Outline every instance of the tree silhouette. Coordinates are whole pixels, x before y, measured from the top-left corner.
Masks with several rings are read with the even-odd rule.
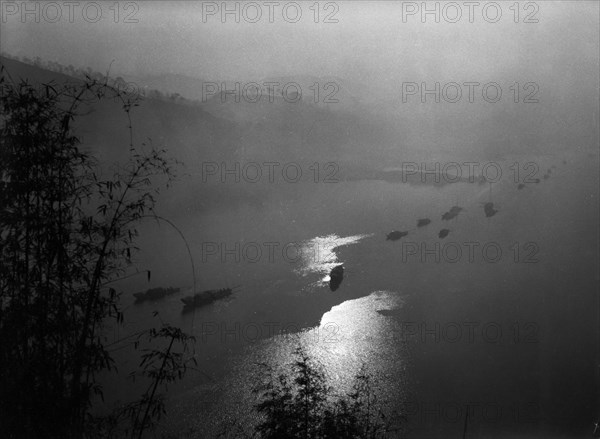
[[[161,187],[170,185],[176,177],[176,162],[167,158],[164,150],[143,151],[145,146],[135,147],[130,118],[129,158],[108,178],[103,179],[100,164],[79,148],[80,141],[73,132],[72,124],[81,108],[105,99],[117,100],[128,118],[132,109],[138,105],[138,97],[124,92],[107,81],[93,80],[62,85],[52,83],[33,86],[24,81],[17,83],[2,69],[0,78],[0,269],[0,430],[4,438],[79,438],[85,435],[93,396],[103,394],[95,378],[99,372],[114,369],[114,363],[100,336],[102,326],[107,318],[124,319],[119,307],[120,294],[108,284],[127,273],[131,266],[132,255],[136,252],[137,225],[143,218],[154,215],[155,197]],[[177,340],[187,344],[188,337],[170,327],[154,336],[171,336],[171,345]],[[148,359],[167,359],[176,366],[184,360],[169,349]],[[169,382],[171,377],[164,365],[156,375],[149,375],[156,383]],[[149,423],[153,413],[146,409],[138,427],[139,435]],[[148,409],[155,406],[153,391],[146,400]]]
[[[301,345],[294,350],[294,361],[290,368],[290,376],[283,374],[276,375],[272,367],[267,363],[260,363],[258,376],[253,391],[258,398],[255,408],[261,416],[261,420],[254,428],[254,433],[262,438],[280,438],[284,439],[309,438],[329,438],[334,439],[364,438],[371,439],[384,437],[389,430],[389,426],[375,394],[372,376],[368,372],[364,364],[355,377],[352,392],[346,395],[336,396],[332,394],[332,388],[327,385],[326,374],[322,366],[313,359]]]

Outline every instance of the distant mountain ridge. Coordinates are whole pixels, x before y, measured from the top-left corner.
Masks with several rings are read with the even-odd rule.
[[[316,162],[322,167],[325,163],[334,162],[340,167],[339,176],[351,174],[356,167],[369,167],[379,160],[376,146],[392,136],[393,128],[372,122],[355,112],[334,110],[329,106],[320,106],[305,102],[291,103],[278,99],[271,103],[226,102],[225,106],[212,101],[203,105],[191,104],[185,101],[151,95],[143,98],[141,105],[131,113],[134,133],[134,144],[144,143],[166,148],[171,156],[184,163],[184,171],[195,190],[180,192],[175,198],[191,199],[185,203],[192,205],[200,198],[205,207],[213,203],[221,203],[223,199],[242,200],[259,200],[267,195],[270,188],[257,185],[237,185],[225,189],[216,182],[202,183],[203,163],[212,162],[231,167],[252,162],[298,163],[304,170]],[[82,141],[82,147],[92,152],[103,162],[122,161],[128,154],[128,124],[118,102],[102,101],[76,120],[75,131]],[[0,62],[15,82],[24,77],[32,84],[79,82],[83,79],[0,56]]]

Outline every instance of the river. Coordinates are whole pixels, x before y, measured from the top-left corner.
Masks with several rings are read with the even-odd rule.
[[[211,437],[225,425],[248,424],[255,400],[251,390],[259,360],[281,368],[292,361],[291,351],[300,343],[323,365],[332,386],[340,393],[350,388],[353,375],[363,363],[378,381],[379,396],[391,413],[402,413],[406,419],[402,426],[404,434],[417,438],[461,437],[467,416],[468,437],[572,437],[590,435],[597,395],[598,299],[598,187],[596,158],[573,156],[565,164],[560,157],[542,157],[544,167],[556,166],[550,178],[521,189],[506,179],[490,187],[479,184],[415,185],[373,180],[310,183],[278,188],[262,203],[240,203],[199,213],[184,208],[170,211],[170,218],[185,234],[196,265],[196,289],[236,287],[233,297],[182,315],[180,297],[191,292],[193,284],[190,260],[180,236],[168,227],[149,224],[141,228],[143,249],[137,265],[153,267],[153,286],[179,286],[184,290],[162,301],[133,304],[128,292],[124,294],[126,325],[114,331],[116,338],[165,320],[195,334],[198,369],[190,371],[184,381],[169,388],[169,415],[159,428],[172,432],[193,432],[190,437]],[[328,290],[328,271],[337,264],[344,264],[344,280],[336,292]],[[122,350],[117,353],[121,371],[135,369],[137,358]],[[443,222],[441,215],[455,205],[465,208],[456,218]],[[410,234],[398,241],[385,240],[391,230],[407,230]],[[139,280],[122,284],[126,292],[149,288]],[[482,203],[492,201],[498,213],[486,219]],[[429,226],[416,228],[418,218],[431,218]],[[451,230],[446,239],[437,237],[442,227]],[[124,401],[133,394],[115,390]]]

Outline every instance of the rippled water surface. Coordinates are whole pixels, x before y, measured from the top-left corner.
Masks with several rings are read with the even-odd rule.
[[[242,285],[231,298],[183,315],[179,298],[191,292],[190,266],[183,245],[170,230],[146,229],[152,236],[144,263],[158,267],[154,275],[162,285],[183,286],[183,291],[162,301],[129,306],[126,313],[127,327],[119,329],[120,335],[158,322],[150,313],[158,309],[160,319],[183,326],[197,337],[198,371],[191,371],[184,383],[171,387],[169,409],[172,415],[161,428],[171,431],[194,431],[195,437],[209,437],[225,425],[250,424],[255,399],[250,390],[256,379],[256,362],[266,362],[284,371],[293,359],[292,352],[299,343],[325,368],[330,385],[340,393],[347,391],[358,368],[364,363],[378,381],[380,396],[393,410],[404,410],[410,437],[460,437],[467,409],[471,411],[469,429],[482,437],[516,437],[520,434],[544,436],[592,416],[596,332],[588,330],[597,320],[597,213],[587,201],[599,193],[592,183],[578,178],[588,165],[583,160],[558,170],[549,181],[519,191],[511,183],[495,185],[492,193],[477,184],[458,184],[441,187],[407,185],[377,181],[355,181],[297,191],[287,200],[284,194],[261,207],[244,205],[229,210],[175,218],[188,239],[196,263],[198,289]],[[274,253],[252,261],[203,252],[206,241],[234,249],[236,243],[277,243]],[[336,292],[328,290],[329,270],[340,263],[344,265],[344,280]],[[499,212],[492,218],[485,218],[482,205],[492,198]],[[441,221],[441,215],[455,205],[465,208],[454,220]],[[385,240],[391,230],[406,230],[410,234],[398,242]],[[502,252],[498,261],[481,250],[490,243]],[[431,225],[417,229],[417,218],[431,218]],[[135,360],[123,355],[123,370],[135,366]],[[451,231],[446,241],[436,237],[443,226]],[[532,250],[527,244],[534,243],[535,263],[525,263]],[[491,409],[502,414],[493,419]]]

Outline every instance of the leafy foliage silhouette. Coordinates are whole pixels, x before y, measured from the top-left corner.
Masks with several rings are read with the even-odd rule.
[[[254,435],[263,438],[385,438],[390,426],[383,411],[377,400],[372,376],[368,372],[364,364],[356,375],[352,390],[349,394],[339,396],[333,395],[333,389],[327,385],[326,374],[322,366],[309,356],[305,348],[299,345],[294,352],[295,359],[291,367],[291,377],[284,374],[276,375],[272,367],[267,363],[259,363],[259,378],[253,390],[258,399],[255,408],[261,416],[261,420],[254,428]]]
[[[166,157],[166,151],[134,146],[130,113],[139,103],[139,96],[129,94],[110,84],[108,76],[102,80],[90,77],[73,83],[32,85],[25,80],[16,83],[2,67],[0,75],[0,275],[0,429],[4,438],[77,438],[93,435],[96,424],[90,414],[93,397],[104,397],[96,376],[101,372],[115,370],[115,364],[103,341],[101,331],[108,318],[123,322],[119,293],[108,285],[131,272],[138,234],[136,226],[144,218],[154,216],[155,198],[162,186],[168,187],[176,178],[176,162]],[[73,132],[73,122],[83,109],[103,100],[114,100],[120,104],[129,122],[129,158],[125,164],[117,166],[110,178],[104,178],[98,161],[80,149],[80,140]],[[133,437],[141,437],[144,430],[164,409],[156,392],[158,386],[182,377],[186,370],[187,357],[171,349],[176,341],[182,344],[184,354],[193,338],[168,325],[149,334],[151,339],[170,338],[168,350],[149,350],[143,356],[142,373],[152,380],[151,391],[145,393],[139,406],[144,409],[134,419]]]

